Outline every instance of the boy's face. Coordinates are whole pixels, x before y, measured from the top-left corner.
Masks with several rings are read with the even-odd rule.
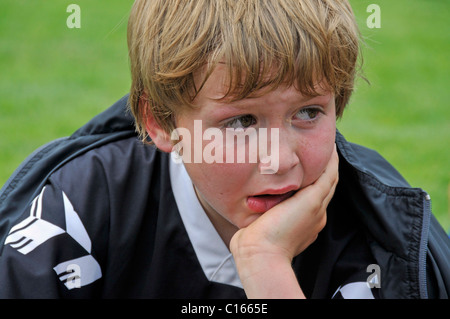
[[[273,206],[292,195],[296,191],[313,183],[325,169],[334,148],[336,125],[335,105],[333,93],[322,90],[318,90],[322,95],[313,98],[304,96],[293,87],[281,86],[273,91],[266,90],[256,96],[233,102],[220,99],[226,91],[225,81],[227,74],[226,66],[219,64],[206,82],[194,101],[197,108],[183,112],[177,117],[176,126],[190,130],[192,139],[182,139],[183,154],[188,147],[194,159],[194,120],[202,120],[196,123],[197,134],[201,122],[201,133],[210,128],[219,128],[223,133],[223,141],[216,141],[223,151],[223,163],[206,163],[204,158],[201,163],[185,162],[186,169],[192,180],[199,199],[210,218],[225,224],[229,227],[240,228],[245,227]],[[273,174],[261,173],[268,164],[249,160],[248,150],[250,141],[247,139],[245,164],[226,160],[226,154],[233,147],[236,155],[239,145],[225,143],[226,128],[233,129],[241,128],[245,131],[254,128],[259,138],[261,128],[267,128],[267,151],[270,156],[270,150],[278,152],[278,161]],[[202,139],[201,151],[205,150],[205,146],[211,147],[213,141]],[[278,128],[278,136],[270,133]]]

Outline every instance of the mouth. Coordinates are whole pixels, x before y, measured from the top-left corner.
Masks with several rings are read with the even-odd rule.
[[[256,213],[264,213],[273,207],[285,200],[291,197],[296,191],[292,190],[284,193],[278,194],[265,194],[249,196],[247,199],[247,205],[249,209]]]

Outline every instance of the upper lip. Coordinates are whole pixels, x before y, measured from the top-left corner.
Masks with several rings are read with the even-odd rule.
[[[281,188],[275,188],[277,189],[272,188],[264,190],[253,195],[252,196],[271,195],[282,195],[290,192],[295,191],[299,189],[299,186],[295,185],[291,185]]]

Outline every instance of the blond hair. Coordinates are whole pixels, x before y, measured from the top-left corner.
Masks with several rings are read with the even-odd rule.
[[[337,117],[341,115],[352,93],[357,70],[360,36],[351,7],[347,0],[136,0],[133,6],[128,23],[128,41],[132,81],[129,99],[129,106],[136,120],[136,127],[142,138],[146,139],[146,116],[151,112],[159,125],[169,133],[174,127],[174,117],[181,109],[192,106],[192,101],[202,88],[194,86],[194,73],[207,64],[205,81],[219,61],[228,65],[229,83],[227,95],[231,95],[235,99],[241,99],[264,87],[276,88],[281,84],[295,85],[303,94],[315,96],[317,83],[326,83],[335,95]],[[138,103],[144,96],[148,103]]]

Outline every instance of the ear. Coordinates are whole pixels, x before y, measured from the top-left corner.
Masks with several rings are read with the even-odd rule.
[[[165,131],[157,122],[155,118],[151,112],[146,112],[146,117],[145,121],[146,125],[146,130],[151,139],[158,149],[168,153],[172,152],[173,145],[170,134]],[[142,103],[141,108],[143,110],[148,110],[150,106],[147,104],[149,104],[147,96],[144,93],[142,97],[138,103]]]

